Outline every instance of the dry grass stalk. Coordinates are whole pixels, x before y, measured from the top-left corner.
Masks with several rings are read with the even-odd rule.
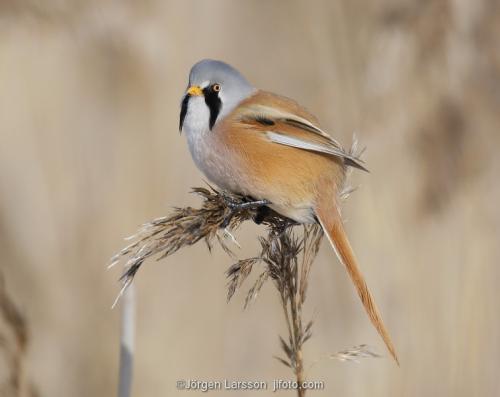
[[[5,361],[5,366],[8,370],[8,373],[1,377],[0,386],[0,396],[28,397],[37,395],[34,389],[27,380],[25,369],[25,358],[29,340],[26,322],[24,318],[8,294],[5,286],[5,282],[2,274],[0,272],[0,317],[1,321],[0,328],[0,359]]]
[[[303,227],[303,237],[298,237],[293,229],[294,224],[285,222],[277,224],[270,222],[267,238],[260,238],[262,250],[259,257],[241,260],[229,268],[227,274],[229,279],[228,294],[229,300],[236,290],[248,276],[256,263],[261,262],[265,265],[265,270],[260,274],[248,293],[245,302],[245,307],[255,298],[266,280],[270,278],[278,291],[285,316],[288,333],[287,341],[280,336],[280,344],[286,358],[276,357],[281,363],[293,370],[298,385],[297,394],[304,397],[306,390],[299,386],[305,381],[305,377],[302,348],[304,343],[311,337],[312,320],[306,323],[303,322],[302,310],[306,297],[310,269],[318,251],[323,233],[319,225],[308,225]]]
[[[355,346],[349,349],[343,350],[329,356],[328,358],[337,360],[342,361],[349,361],[358,362],[362,359],[367,358],[377,358],[382,357],[371,350],[370,347],[365,344]]]
[[[247,293],[244,305],[246,307],[256,298],[265,282],[270,279],[279,294],[286,321],[288,336],[279,340],[286,358],[275,357],[282,363],[293,370],[298,386],[305,380],[305,375],[302,348],[305,342],[311,337],[312,321],[304,323],[302,314],[307,292],[309,274],[320,245],[323,233],[319,225],[305,225],[301,234],[296,231],[297,224],[267,208],[265,212],[258,212],[262,206],[255,206],[252,201],[245,197],[225,194],[210,187],[207,188],[194,188],[193,192],[203,199],[202,208],[175,208],[170,216],[159,218],[143,225],[137,233],[130,237],[134,242],[115,255],[110,267],[124,259],[126,271],[121,278],[124,285],[117,300],[134,278],[137,272],[146,259],[155,256],[160,260],[184,247],[192,245],[203,239],[210,250],[215,239],[227,253],[234,257],[224,237],[230,236],[235,243],[231,233],[247,220],[259,218],[259,221],[267,227],[267,237],[260,237],[261,251],[258,256],[237,261],[227,270],[228,284],[228,302],[258,264],[265,266]],[[297,392],[299,397],[304,397],[306,390],[298,387]],[[353,357],[357,357],[356,352],[362,352],[358,349],[352,353]],[[346,359],[352,354],[344,352]]]
[[[124,258],[126,271],[121,278],[124,284],[117,301],[132,281],[135,275],[146,259],[159,254],[158,260],[174,253],[183,247],[192,245],[203,239],[211,251],[215,238],[227,253],[231,254],[231,251],[221,235],[221,226],[225,226],[226,234],[232,236],[229,231],[235,229],[244,221],[255,215],[255,210],[251,207],[236,211],[232,207],[248,202],[243,197],[229,196],[210,188],[193,188],[192,192],[204,198],[202,208],[187,207],[183,208],[175,208],[170,216],[158,218],[144,224],[136,234],[128,238],[135,241],[112,257],[110,268]]]

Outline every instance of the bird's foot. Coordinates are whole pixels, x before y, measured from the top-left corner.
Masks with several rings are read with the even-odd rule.
[[[267,205],[272,204],[267,200],[255,200],[244,202],[237,202],[229,197],[225,197],[226,203],[229,209],[229,213],[226,217],[220,227],[226,229],[230,223],[233,217],[239,212],[246,210],[250,210],[255,209],[258,211],[256,217],[260,219],[260,223],[265,216],[265,213],[259,217],[262,211],[265,211]]]

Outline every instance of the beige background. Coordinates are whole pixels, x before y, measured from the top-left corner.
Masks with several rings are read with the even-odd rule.
[[[500,8],[497,1],[253,1],[126,1],[2,0],[0,6],[0,262],[9,293],[27,321],[31,341],[24,363],[30,381],[41,396],[113,396],[117,382],[119,310],[109,310],[118,289],[119,269],[105,271],[106,260],[126,243],[121,239],[135,231],[142,222],[168,213],[170,207],[198,203],[187,191],[204,182],[190,159],[184,137],[178,134],[179,103],[191,64],[206,57],[225,60],[238,68],[256,85],[297,99],[319,117],[324,127],[346,145],[355,131],[367,151],[365,157],[371,174],[353,173],[352,183],[361,186],[345,206],[349,235],[399,352],[402,367],[396,368],[367,319],[345,273],[325,242],[313,270],[306,315],[315,317],[314,335],[305,347],[306,362],[357,344],[368,343],[385,358],[352,363],[325,360],[310,369],[309,379],[325,381],[326,391],[310,395],[347,396],[490,396],[500,395],[499,243],[500,231],[499,149],[500,145]],[[286,332],[276,293],[268,284],[256,303],[246,312],[241,310],[245,288],[227,305],[224,271],[232,262],[219,248],[210,256],[201,244],[158,263],[147,263],[137,277],[138,301],[137,355],[134,396],[182,395],[175,388],[176,379],[270,380],[289,377],[288,370],[271,357],[279,352],[277,334]],[[255,234],[261,229],[248,224],[237,236],[242,244],[241,257],[256,252]],[[232,392],[236,396],[272,396],[272,392]],[[7,378],[8,366],[0,366],[1,382]]]

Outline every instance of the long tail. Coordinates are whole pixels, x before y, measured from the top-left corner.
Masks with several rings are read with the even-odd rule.
[[[367,313],[372,323],[382,338],[395,361],[399,366],[399,361],[394,347],[389,334],[383,322],[363,276],[359,268],[353,251],[347,238],[339,211],[335,202],[331,198],[327,204],[325,199],[316,206],[315,211],[320,223],[339,259],[346,269],[355,287]]]

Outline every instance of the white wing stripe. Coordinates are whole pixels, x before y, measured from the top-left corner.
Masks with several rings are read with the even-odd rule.
[[[345,152],[341,149],[337,149],[336,147],[307,141],[294,137],[270,131],[266,131],[266,135],[272,142],[288,146],[331,155],[344,159],[345,164],[369,172],[361,163],[361,160]]]
[[[332,146],[327,146],[319,144],[306,141],[292,136],[280,134],[272,131],[267,131],[266,134],[269,139],[273,142],[288,146],[299,148],[312,151],[320,152],[337,156],[342,157],[349,157],[344,151],[339,150]]]

